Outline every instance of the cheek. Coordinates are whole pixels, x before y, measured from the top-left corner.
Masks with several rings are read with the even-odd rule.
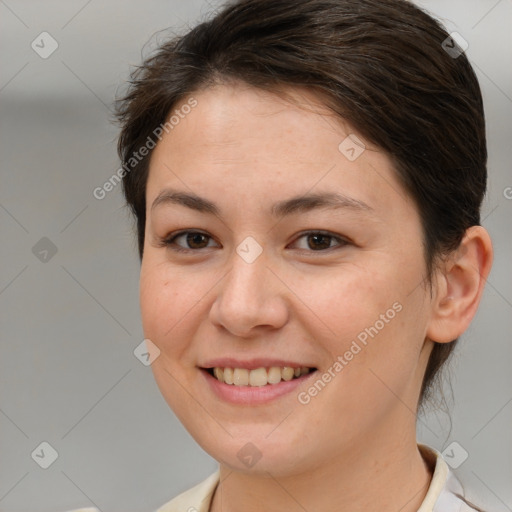
[[[161,265],[142,264],[140,282],[140,304],[143,328],[145,337],[151,339],[159,348],[164,356],[176,355],[183,351],[186,345],[183,341],[187,340],[186,332],[191,324],[190,320],[193,316],[200,303],[201,296],[204,295],[204,290],[190,278],[180,277],[179,272],[173,271]]]
[[[190,372],[195,363],[190,354],[190,341],[194,338],[197,327],[196,317],[199,311],[201,297],[205,295],[205,290],[199,288],[195,280],[181,276],[179,270],[170,268],[159,262],[153,265],[147,261],[141,266],[140,285],[140,304],[144,336],[152,341],[161,352],[151,366],[155,380],[164,398],[173,411],[179,416],[182,422],[186,423],[187,417],[189,394],[182,392],[182,383],[190,377]]]
[[[421,278],[421,265],[402,266],[390,261],[376,266],[351,266],[332,273],[329,278],[303,280],[297,293],[312,312],[307,314],[309,331],[318,334],[317,340],[322,343],[332,359],[333,364],[339,355],[347,362],[342,371],[343,376],[339,381],[351,382],[350,389],[356,387],[363,393],[362,387],[384,388],[372,372],[383,377],[392,386],[399,386],[413,375],[424,339],[427,316],[427,303],[424,299],[424,290],[416,284]]]
[[[392,307],[394,303],[403,301],[399,287],[393,278],[390,269],[382,268],[375,270],[363,265],[350,265],[330,272],[303,279],[297,292],[297,296],[301,298],[305,305],[309,307],[311,312],[309,316],[317,325],[332,341],[332,347],[334,351],[344,350],[347,341],[356,339],[361,332],[364,339],[365,329],[369,328],[377,322],[380,331],[395,318],[397,311]],[[385,325],[379,315],[384,315]]]

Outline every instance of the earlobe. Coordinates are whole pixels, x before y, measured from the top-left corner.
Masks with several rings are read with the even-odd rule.
[[[466,232],[458,249],[449,256],[438,273],[435,298],[432,303],[431,317],[427,331],[427,337],[433,341],[440,343],[450,342],[457,338],[467,329],[477,310],[492,263],[493,253],[491,240],[486,230],[480,226],[471,226]]]

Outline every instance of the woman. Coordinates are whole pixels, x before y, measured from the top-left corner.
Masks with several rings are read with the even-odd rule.
[[[400,0],[238,0],[180,38],[166,43],[136,71],[129,91],[117,108],[122,130],[119,141],[125,197],[136,217],[141,261],[140,292],[142,319],[154,376],[165,399],[193,437],[219,464],[219,471],[197,487],[161,507],[159,511],[316,511],[361,510],[443,512],[475,510],[438,452],[416,442],[416,414],[457,341],[474,317],[493,258],[489,234],[480,225],[480,208],[486,186],[486,147],[484,117],[479,85],[463,51],[463,44],[413,4]]]

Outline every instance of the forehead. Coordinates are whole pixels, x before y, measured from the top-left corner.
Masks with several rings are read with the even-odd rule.
[[[185,114],[175,115],[190,98],[186,98],[169,113],[179,120],[157,145],[151,158],[147,195],[148,204],[166,187],[184,187],[198,195],[236,201],[225,194],[230,190],[243,191],[244,201],[254,197],[262,204],[273,198],[276,202],[284,196],[326,190],[343,193],[383,210],[391,211],[399,201],[410,202],[397,179],[389,158],[378,148],[368,143],[345,122],[325,107],[315,95],[305,90],[288,90],[285,96],[262,90],[243,84],[217,85],[193,94],[196,105]],[[359,144],[363,139],[365,148]]]

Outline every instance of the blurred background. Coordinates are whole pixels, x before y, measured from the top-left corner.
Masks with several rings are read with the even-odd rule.
[[[208,15],[220,3],[197,0],[100,1],[96,0],[0,0],[0,227],[1,231],[0,302],[1,342],[0,373],[0,512],[62,512],[76,507],[95,506],[104,511],[149,512],[214,472],[217,463],[199,448],[170,411],[155,385],[151,372],[134,354],[143,339],[138,306],[138,263],[132,220],[122,201],[120,185],[100,200],[92,195],[119,167],[115,149],[117,129],[112,123],[112,103],[118,89],[122,91],[130,70],[164,38],[183,31]],[[450,412],[427,413],[418,419],[418,439],[446,452],[471,497],[495,511],[512,510],[512,374],[511,370],[512,286],[511,272],[512,156],[512,0],[425,0],[416,2],[469,42],[466,52],[481,82],[487,115],[489,151],[489,188],[482,220],[495,242],[495,262],[477,318],[462,339],[451,365],[452,381],[445,386]]]

